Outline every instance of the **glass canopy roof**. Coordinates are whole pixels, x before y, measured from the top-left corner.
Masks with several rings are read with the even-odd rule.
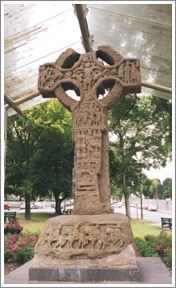
[[[4,94],[17,103],[22,110],[40,103],[45,100],[39,93],[37,87],[39,65],[49,62],[55,62],[59,55],[68,48],[72,48],[79,53],[86,53],[81,38],[81,31],[75,9],[71,2],[67,1],[25,2],[15,2],[1,1],[1,10],[4,15],[4,52]],[[102,45],[108,45],[118,52],[124,57],[137,57],[140,61],[142,82],[160,85],[165,87],[172,88],[172,11],[174,9],[172,1],[168,1],[160,4],[143,4],[129,4],[129,2],[112,2],[108,2],[101,4],[87,1],[87,5],[83,5],[88,28],[92,41],[92,49],[95,50]],[[171,100],[171,94],[147,88],[142,85],[142,92]],[[16,113],[11,107],[8,111],[9,116]],[[26,96],[31,96],[28,100],[22,103]]]

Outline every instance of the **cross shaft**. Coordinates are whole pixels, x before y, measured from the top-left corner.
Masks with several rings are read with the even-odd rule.
[[[98,50],[81,55],[77,53],[72,49],[68,49],[59,56],[55,63],[50,63],[40,66],[39,73],[38,89],[44,97],[57,97],[64,107],[72,112],[72,125],[73,133],[74,155],[73,184],[72,190],[74,198],[74,214],[94,214],[111,213],[110,204],[110,185],[109,170],[108,147],[108,135],[107,110],[113,107],[120,99],[124,94],[140,92],[141,87],[140,76],[140,65],[138,59],[123,59],[121,55],[108,46],[101,46]],[[80,101],[74,100],[64,92],[70,89],[74,89],[77,95],[80,96]],[[107,93],[106,97],[104,97],[105,90]]]

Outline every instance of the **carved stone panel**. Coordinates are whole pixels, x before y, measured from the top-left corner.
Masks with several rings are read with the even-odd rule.
[[[59,216],[46,221],[44,229],[40,235],[39,240],[36,246],[36,253],[39,255],[51,256],[65,259],[76,258],[101,258],[115,253],[119,254],[123,250],[129,245],[133,243],[133,239],[130,224],[128,218],[122,214],[116,215],[114,214],[110,215],[98,215],[95,217],[90,215],[84,216],[73,215],[71,216]]]
[[[72,189],[74,200],[74,214],[90,215],[94,214],[111,213],[110,202],[110,184],[109,169],[108,146],[108,134],[107,111],[116,104],[125,93],[133,93],[140,92],[140,69],[139,60],[133,58],[127,59],[123,59],[121,55],[108,46],[101,46],[97,50],[80,55],[72,49],[68,49],[59,56],[55,63],[47,63],[39,67],[39,72],[38,89],[44,97],[57,97],[64,106],[72,112],[72,120],[74,152],[74,163]],[[74,100],[65,93],[68,89],[73,89],[80,98],[80,101]],[[103,94],[103,97],[98,97]]]

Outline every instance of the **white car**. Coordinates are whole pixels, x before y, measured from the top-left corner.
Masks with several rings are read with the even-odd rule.
[[[147,209],[147,210],[152,211],[157,211],[157,209],[156,205],[149,205]]]
[[[70,204],[68,204],[65,206],[65,210],[63,210],[63,214],[66,214],[64,213],[68,214],[72,214],[73,212],[73,210],[74,206]]]
[[[118,202],[118,203],[111,204],[111,207],[114,208],[121,208],[123,204],[122,202]]]
[[[55,208],[56,207],[56,203],[54,202],[55,203],[51,203],[51,208]]]
[[[35,202],[34,204],[33,202],[33,209],[43,209],[43,204],[39,202]]]
[[[43,204],[42,203],[32,202],[30,204],[30,208],[33,209],[42,209],[43,208]],[[25,209],[25,202],[22,202],[20,205],[20,209]]]

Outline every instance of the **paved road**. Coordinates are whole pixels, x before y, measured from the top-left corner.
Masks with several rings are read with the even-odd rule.
[[[165,217],[172,218],[172,211],[153,211],[143,210],[143,219],[146,220],[151,221],[151,224],[154,225],[161,226],[161,217]],[[141,219],[141,210],[134,207],[130,207],[131,215],[132,218],[136,218]],[[56,209],[49,207],[46,208],[42,209],[31,209],[31,212],[45,212],[54,213]],[[126,214],[125,211],[125,207],[123,206],[120,208],[116,208],[114,211],[114,213],[119,213]],[[12,208],[11,211],[15,211],[18,213],[24,213],[24,209],[14,208]]]
[[[143,210],[143,219],[146,220],[151,221],[151,224],[154,225],[161,226],[161,217],[165,217],[172,218],[172,211],[162,210],[157,211],[153,211]],[[130,207],[131,216],[132,218],[141,219],[141,210],[134,207]],[[121,213],[125,214],[125,207],[123,206],[120,208],[116,208],[115,213]]]

